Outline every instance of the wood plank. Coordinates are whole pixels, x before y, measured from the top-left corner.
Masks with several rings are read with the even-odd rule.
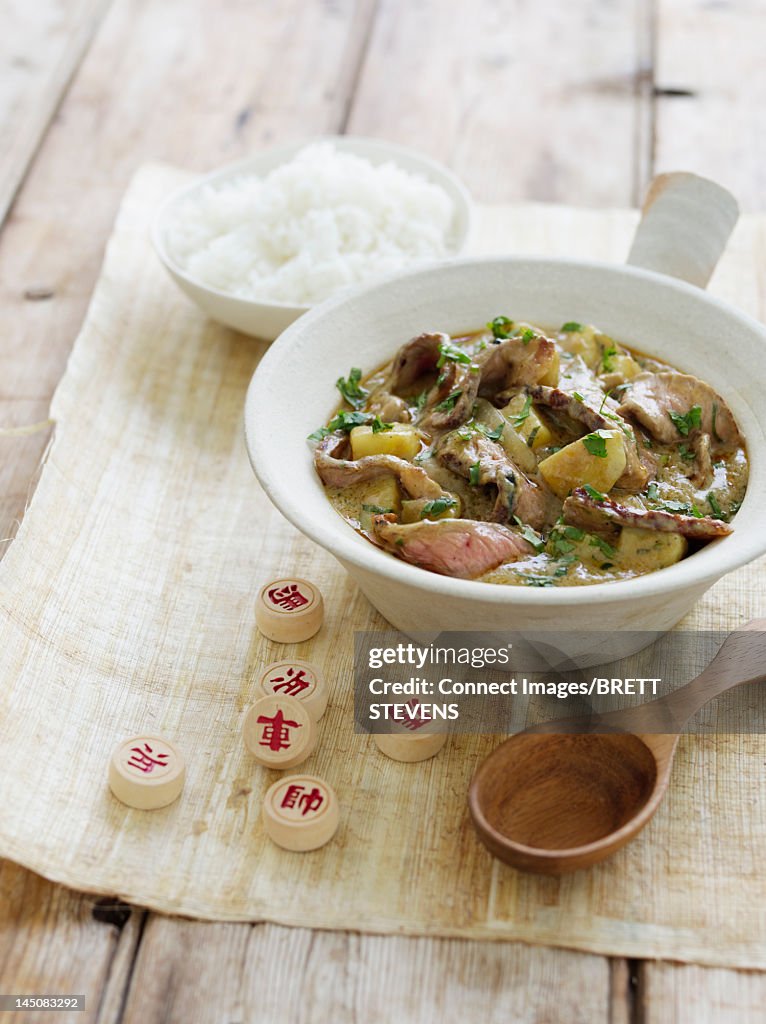
[[[63,1024],[81,1024],[85,1020],[94,1020],[106,980],[119,964],[116,956],[119,948],[127,945],[136,933],[142,914],[138,912],[131,913],[119,925],[100,923],[93,914],[94,900],[55,885],[7,861],[0,863],[0,991],[7,994],[85,994],[87,1014],[20,1011],[1,1015],[4,1023],[49,1024],[53,1016]],[[106,907],[100,907],[99,917],[115,920]]]
[[[4,218],[61,97],[111,0],[22,0],[4,0],[0,6],[3,28],[0,38],[0,224]]]
[[[640,1024],[664,1024],[670,1020],[675,1024],[763,1024],[766,1014],[766,974],[686,965],[647,962],[639,966],[638,1004]]]
[[[698,0],[657,0],[657,46],[655,84],[656,171],[688,169],[714,178],[733,192],[744,210],[763,210],[766,199],[766,77],[762,73],[766,12],[760,0],[745,0],[735,3],[715,3]]]
[[[575,4],[562,0],[542,6],[511,0],[454,0],[447,16],[441,0],[405,4],[392,0],[382,0],[349,119],[349,132],[382,136],[418,148],[452,165],[465,179],[476,198],[489,203],[527,199],[556,200],[580,204],[629,205],[635,198],[637,166],[644,164],[648,144],[643,117],[647,102],[647,35],[644,29],[651,7],[640,0],[584,0]]]
[[[142,1024],[162,1020],[182,1020],[187,1024],[215,1021],[241,1022],[250,1019],[308,1024],[405,1021],[437,1020],[445,1024],[481,1021],[485,1024],[512,1021],[516,1024],[565,1019],[568,1024],[598,1024],[609,1020],[609,967],[606,958],[508,943],[487,943],[319,932],[261,924],[255,926],[188,922],[151,916],[144,933],[125,1008],[124,1024]]]
[[[285,0],[267,5],[231,0],[218,7],[205,0],[165,0],[160,4],[118,0],[110,9],[40,149],[0,238],[0,329],[3,339],[3,380],[0,386],[0,430],[45,420],[49,399],[60,377],[87,304],[121,195],[137,165],[153,157],[203,170],[241,157],[257,146],[337,129],[343,123],[376,0],[309,0]],[[0,437],[0,541],[13,536],[49,435],[41,433],[26,437]],[[22,4],[31,13],[38,5]]]

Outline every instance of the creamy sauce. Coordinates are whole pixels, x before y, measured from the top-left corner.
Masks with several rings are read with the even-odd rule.
[[[540,551],[497,567],[477,577],[485,582],[513,586],[572,586],[617,581],[654,571],[694,552],[701,544],[670,533],[608,525],[594,533],[559,522],[538,533]],[[748,461],[744,446],[717,452],[713,458],[712,477],[694,484],[695,458],[681,434],[675,444],[661,444],[634,420],[621,425],[624,434],[633,431],[656,463],[656,476],[639,492],[612,487],[608,496],[628,507],[706,516],[729,521],[736,513],[747,487]],[[629,390],[631,377],[642,371],[679,373],[670,366],[614,342],[590,326],[579,331],[536,331],[555,341],[560,362],[556,387],[585,401],[591,408],[604,410],[607,396],[617,401]],[[456,496],[460,518],[491,521],[497,494],[496,487],[478,486],[440,463],[432,448],[445,434],[420,433],[420,450],[412,460],[445,490]],[[401,503],[390,504],[391,485],[378,480],[326,489],[330,502],[349,525],[373,541],[371,515],[389,510],[401,517]],[[534,412],[548,433],[548,442],[532,449],[533,436],[525,442],[534,455],[532,479],[542,482],[535,466],[574,440],[571,418],[535,403]],[[418,378],[411,392],[402,394],[415,427],[421,414],[416,399],[436,383],[436,372]],[[492,333],[482,331],[451,340],[451,344],[474,358],[492,343]],[[372,401],[391,375],[390,362],[361,381]],[[517,331],[531,325],[516,325]],[[589,432],[583,426],[579,437]]]

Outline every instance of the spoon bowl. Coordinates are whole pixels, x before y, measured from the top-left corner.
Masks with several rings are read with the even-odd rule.
[[[628,733],[563,735],[523,733],[510,738],[485,759],[473,779],[469,794],[469,809],[480,838],[495,856],[519,869],[555,874],[588,866],[607,857],[634,836],[650,820],[666,789],[671,759],[654,751],[649,743],[658,737],[642,737]]]

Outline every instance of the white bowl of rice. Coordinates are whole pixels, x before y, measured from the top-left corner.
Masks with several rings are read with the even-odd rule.
[[[471,201],[465,186],[446,167],[414,152],[386,142],[358,137],[333,136],[274,148],[206,176],[172,194],[161,207],[153,227],[153,241],[160,258],[179,286],[210,318],[250,335],[271,341],[312,306],[335,294],[398,270],[451,259],[464,250],[470,233]]]

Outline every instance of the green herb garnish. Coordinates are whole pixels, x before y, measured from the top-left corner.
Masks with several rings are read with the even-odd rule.
[[[687,413],[683,415],[669,410],[668,414],[677,429],[682,436],[687,436],[692,429],[701,426],[701,421],[702,409],[698,404],[689,409]]]
[[[426,402],[429,389],[424,389],[417,397],[415,400],[415,405],[418,411],[422,411],[424,407]]]
[[[692,462],[695,460],[696,456],[695,452],[689,448],[687,444],[680,444],[678,450],[679,454],[682,460],[688,462]]]
[[[589,535],[589,543],[590,545],[598,548],[606,557],[611,558],[616,557],[616,549],[604,539],[598,535],[594,534]]]
[[[527,447],[532,448],[537,435],[541,427],[537,426],[532,429],[527,439]]]
[[[492,333],[495,339],[499,340],[503,340],[510,337],[510,333],[513,327],[513,321],[504,316],[497,316],[485,326],[492,331]]]
[[[478,461],[469,467],[469,483],[473,486],[479,486],[480,464]]]
[[[672,500],[666,500],[661,503],[661,509],[671,513],[689,515],[698,518],[702,518],[703,514],[695,504],[691,503]]]
[[[444,496],[437,499],[430,500],[424,504],[421,510],[420,518],[425,519],[430,515],[437,516],[441,515],[450,508],[455,507],[457,503],[456,499],[448,496]]]
[[[659,499],[659,489],[656,481],[652,481],[647,488],[646,494],[647,498],[651,501],[655,501]]]
[[[530,526],[522,521],[518,516],[514,516],[514,520],[519,527],[521,534],[533,547],[537,553],[541,553],[545,547],[545,543],[541,536]]]
[[[441,402],[434,407],[436,411],[449,411],[453,410],[458,400],[463,393],[462,389],[456,389]]]
[[[340,411],[330,422],[327,427],[321,427],[308,436],[310,440],[320,441],[330,433],[340,430],[348,433],[353,427],[368,424],[373,420],[372,414],[359,411],[350,412]]]
[[[394,424],[382,421],[379,416],[376,415],[372,422],[372,430],[373,434],[390,431],[394,429]]]
[[[707,500],[712,512],[714,518],[721,520],[725,519],[721,509],[721,508],[713,492],[709,492],[707,496]]]
[[[447,361],[463,364],[470,364],[472,361],[470,356],[464,351],[448,342],[444,342],[439,344],[440,357],[437,364],[437,368],[442,368]]]
[[[587,451],[592,455],[596,457],[603,458],[607,457],[606,439],[597,433],[592,433],[583,438],[582,442]]]
[[[573,397],[579,402],[584,403],[585,400],[583,395],[578,391],[574,391],[573,393]]]
[[[366,504],[362,503],[362,510],[371,514],[388,514],[393,513],[394,509],[372,504]]]
[[[613,343],[602,350],[601,365],[601,371],[605,373],[614,371],[614,357],[619,354],[617,347]]]
[[[591,499],[601,502],[607,500],[607,496],[587,483],[582,486]]]
[[[499,442],[503,434],[506,425],[502,422],[498,427],[491,429],[482,423],[476,422],[474,425],[475,429],[484,436],[495,442]]]
[[[348,378],[340,377],[336,382],[336,386],[347,403],[357,410],[362,407],[370,393],[367,389],[363,388],[360,383],[362,374],[361,368],[353,367],[349,372]]]
[[[527,345],[538,336],[536,332],[530,328],[526,328],[521,332],[520,337],[522,341],[523,345]]]
[[[517,415],[513,416],[512,421],[513,426],[518,428],[522,426],[522,425],[530,415],[532,400],[531,395],[528,394],[525,399],[524,405]]]
[[[577,322],[571,321],[563,324],[560,331],[567,333],[572,333],[581,332],[584,326]]]

